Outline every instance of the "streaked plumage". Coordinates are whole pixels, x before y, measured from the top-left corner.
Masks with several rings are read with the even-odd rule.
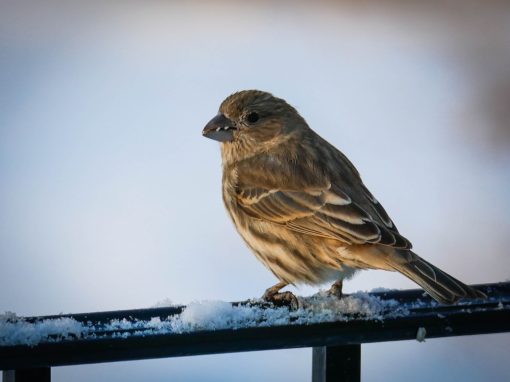
[[[411,252],[412,245],[398,230],[382,206],[364,185],[357,170],[342,153],[315,133],[292,106],[268,93],[249,89],[230,95],[220,106],[219,114],[209,122],[202,134],[221,142],[223,169],[223,197],[225,205],[238,231],[256,255],[274,274],[280,281],[277,290],[287,284],[305,283],[316,284],[348,278],[358,269],[379,269],[399,271],[419,284],[433,297],[440,302],[451,303],[462,297],[483,297],[483,294],[455,279]]]

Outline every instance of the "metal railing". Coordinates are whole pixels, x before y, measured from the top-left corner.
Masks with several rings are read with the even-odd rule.
[[[409,306],[408,314],[381,319],[370,319],[354,316],[347,320],[309,324],[292,324],[281,326],[255,327],[232,329],[194,331],[180,334],[164,333],[145,335],[134,335],[134,328],[105,330],[103,324],[112,320],[125,320],[132,322],[154,318],[166,319],[181,313],[185,307],[158,308],[23,318],[27,322],[35,322],[45,319],[70,317],[81,323],[93,323],[96,333],[90,333],[84,338],[75,338],[58,341],[45,341],[33,346],[22,345],[0,346],[0,370],[4,370],[3,375],[4,382],[37,381],[50,381],[52,366],[72,365],[157,358],[291,348],[313,347],[312,382],[337,381],[360,381],[360,354],[361,344],[379,342],[416,339],[426,334],[426,338],[432,338],[506,332],[510,331],[510,282],[474,286],[489,295],[488,300],[479,300],[449,306],[436,304],[421,290],[389,291],[370,294],[384,300],[396,299],[401,305]],[[247,302],[240,302],[233,305],[243,305]]]

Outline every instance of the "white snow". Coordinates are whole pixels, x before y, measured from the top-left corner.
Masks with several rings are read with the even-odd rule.
[[[374,288],[369,292],[374,293],[378,293],[391,292],[396,290],[397,289],[393,289],[381,287],[376,287],[378,288]]]
[[[407,309],[394,300],[383,300],[363,292],[357,293],[340,299],[321,293],[306,298],[298,297],[300,308],[295,311],[289,311],[286,307],[274,308],[263,308],[258,305],[247,305],[233,306],[229,303],[220,301],[191,302],[179,316],[170,317],[172,332],[180,333],[198,330],[239,329],[237,328],[307,324],[337,321],[347,321],[353,318],[371,320],[382,320],[386,317],[393,317],[408,314]],[[254,304],[260,301],[254,300]]]
[[[88,328],[74,319],[68,318],[48,319],[31,323],[21,318],[17,317],[15,313],[7,312],[3,315],[0,315],[0,346],[15,345],[35,345],[41,342],[49,342],[77,338],[88,332]]]

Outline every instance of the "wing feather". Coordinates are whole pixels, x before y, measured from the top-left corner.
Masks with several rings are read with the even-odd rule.
[[[236,191],[237,204],[242,210],[253,218],[265,220],[284,225],[294,231],[310,235],[338,240],[350,244],[380,244],[409,250],[413,245],[401,235],[382,206],[363,184],[357,173],[335,175],[333,180],[311,165],[312,161],[302,160],[290,163],[285,159],[274,157],[258,157],[239,165],[237,174]],[[348,160],[340,155],[343,162]],[[343,169],[351,169],[348,165]],[[333,169],[328,173],[334,173]]]
[[[410,248],[411,244],[395,230],[390,229],[382,219],[376,219],[359,205],[344,195],[334,194],[329,187],[318,194],[315,190],[311,193],[304,191],[260,190],[250,192],[243,190],[238,193],[238,201],[240,206],[246,213],[255,218],[267,220],[284,225],[295,231],[311,235],[334,239],[351,244],[363,244],[376,243],[401,248]]]

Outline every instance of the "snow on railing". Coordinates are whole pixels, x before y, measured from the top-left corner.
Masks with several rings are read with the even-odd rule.
[[[152,317],[148,320],[124,318],[120,319],[116,318],[101,322],[79,321],[71,317],[30,318],[26,319],[10,312],[0,316],[0,346],[28,345],[33,346],[43,343],[113,337],[144,336],[160,334],[179,334],[197,331],[212,331],[224,329],[234,329],[291,325],[304,325],[340,321],[347,321],[353,318],[367,320],[383,320],[387,318],[401,317],[409,314],[409,307],[392,299],[386,299],[363,292],[357,292],[341,299],[322,293],[309,297],[299,297],[299,309],[290,311],[287,307],[275,307],[257,299],[240,304],[234,304],[222,301],[211,301],[193,302],[185,307],[173,307],[181,310],[179,314],[170,315],[166,318]]]

